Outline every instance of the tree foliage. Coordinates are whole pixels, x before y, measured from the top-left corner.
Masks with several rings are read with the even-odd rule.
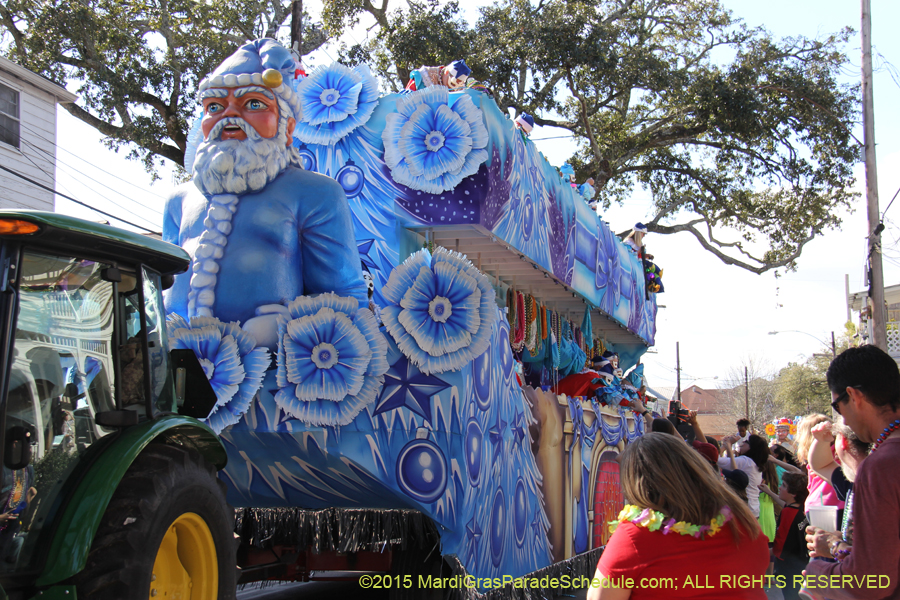
[[[290,31],[278,28],[291,16],[290,0],[216,2],[193,0],[7,0],[0,4],[0,29],[5,34],[8,58],[60,84],[75,86],[80,99],[75,103],[63,105],[71,114],[99,130],[111,148],[128,147],[132,158],[142,158],[149,172],[154,172],[157,158],[164,158],[182,166],[188,131],[197,107],[197,86],[200,80],[246,40],[265,36],[283,39]],[[303,49],[307,53],[326,41],[321,25],[305,26]]]
[[[488,82],[501,109],[532,113],[537,124],[564,128],[578,140],[578,150],[570,159],[581,179],[592,176],[604,206],[628,200],[639,185],[653,194],[646,223],[650,231],[666,234],[686,232],[723,261],[757,273],[794,266],[805,244],[839,223],[839,211],[849,207],[858,144],[849,131],[857,117],[857,88],[840,83],[841,69],[848,63],[843,47],[853,32],[846,30],[819,39],[775,38],[763,28],[748,28],[722,7],[719,0],[487,0],[472,23],[466,22],[457,0],[325,0],[321,27],[307,28],[305,51],[357,24],[370,25],[363,40],[342,45],[340,56],[345,63],[368,62],[391,90],[402,90],[411,68],[465,58],[476,78]],[[288,0],[249,0],[204,4],[207,0],[8,0],[0,5],[0,25],[7,33],[14,60],[60,83],[79,82],[80,101],[66,108],[104,133],[112,146],[127,144],[150,165],[156,156],[182,163],[189,119],[195,107],[196,82],[244,39],[275,34],[291,12]]]
[[[374,33],[363,43],[345,48],[344,56],[354,59],[369,55],[396,90],[404,83],[410,66],[442,64],[464,56],[477,78],[488,81],[501,108],[531,113],[538,124],[565,128],[579,140],[579,150],[571,159],[581,179],[591,176],[605,206],[628,199],[638,184],[652,192],[648,230],[667,234],[687,232],[722,261],[758,273],[781,267],[792,268],[806,243],[840,222],[837,213],[852,201],[853,166],[859,151],[850,129],[857,116],[857,88],[839,83],[840,71],[848,62],[842,49],[852,32],[847,30],[816,40],[802,38],[776,39],[763,28],[747,28],[714,0],[498,0],[480,9],[480,17],[471,28],[462,20],[456,2],[408,1],[391,11],[387,0],[339,0],[326,3],[324,23],[333,34],[369,15],[375,21]]]

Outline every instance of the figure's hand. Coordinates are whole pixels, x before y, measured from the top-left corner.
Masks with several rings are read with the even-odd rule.
[[[831,430],[831,423],[827,422],[823,422],[816,425],[811,429],[811,433],[816,440],[823,442],[830,442],[834,440],[834,437]]]
[[[265,347],[273,351],[277,350],[278,340],[278,316],[283,315],[288,316],[289,314],[287,307],[277,304],[268,304],[260,306],[256,310],[257,316],[247,320],[242,327],[245,331],[253,336],[256,340],[259,347]]]
[[[810,557],[815,558],[833,558],[829,548],[834,542],[842,539],[839,533],[833,532],[829,532],[816,527],[808,526],[806,529],[806,539]]]
[[[281,304],[266,304],[260,306],[255,310],[255,314],[258,316],[273,314],[282,314],[286,316],[290,315],[287,307]]]

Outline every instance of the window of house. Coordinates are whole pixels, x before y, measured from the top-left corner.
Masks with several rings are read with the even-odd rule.
[[[20,143],[19,100],[19,92],[1,83],[0,84],[0,141],[19,149]]]

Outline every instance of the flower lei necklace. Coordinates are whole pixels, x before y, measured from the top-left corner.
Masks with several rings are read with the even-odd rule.
[[[667,518],[663,513],[646,508],[642,509],[634,505],[626,505],[619,514],[617,519],[608,523],[610,533],[614,532],[619,525],[624,522],[630,522],[636,525],[645,527],[651,531],[661,530],[663,534],[674,532],[684,535],[689,535],[699,539],[705,534],[712,536],[719,532],[725,523],[731,520],[733,514],[728,506],[723,506],[719,514],[706,525],[695,525],[683,521],[677,522],[672,518]]]

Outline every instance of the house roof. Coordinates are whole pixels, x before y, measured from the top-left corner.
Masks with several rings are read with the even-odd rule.
[[[691,386],[681,391],[681,401],[684,408],[692,410],[696,410],[700,413],[713,414],[718,414],[724,412],[730,401],[728,394],[730,390],[712,389],[704,389],[697,386]]]
[[[853,311],[860,311],[866,304],[866,300],[868,297],[868,291],[864,290],[852,293],[848,296],[849,306]],[[884,293],[886,303],[891,304],[900,303],[900,285],[885,286]]]
[[[73,102],[77,99],[77,95],[70,92],[61,86],[44,77],[5,58],[0,57],[0,70],[5,72],[16,78],[21,80],[50,94],[56,98],[58,103],[69,103]]]

